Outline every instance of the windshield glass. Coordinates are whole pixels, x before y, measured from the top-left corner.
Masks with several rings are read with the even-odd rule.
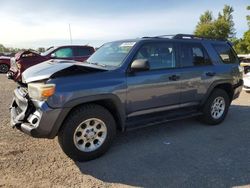
[[[126,57],[131,49],[135,44],[137,42],[132,41],[128,42],[122,42],[118,41],[120,42],[115,42],[107,43],[100,47],[87,61],[88,63],[97,64],[104,66],[120,66],[125,57]]]
[[[44,52],[40,54],[43,56],[46,56],[50,53],[55,49],[55,47],[51,47],[49,48]]]

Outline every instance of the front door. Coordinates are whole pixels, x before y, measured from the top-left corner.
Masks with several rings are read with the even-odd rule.
[[[180,98],[180,85],[179,78],[176,61],[175,54],[175,48],[173,43],[169,42],[151,42],[143,45],[141,47],[136,54],[133,60],[138,59],[147,59],[150,65],[150,70],[137,72],[128,73],[127,78],[127,113],[129,116],[135,114],[137,115],[142,114],[146,111],[153,111],[161,109],[171,106],[178,106]]]

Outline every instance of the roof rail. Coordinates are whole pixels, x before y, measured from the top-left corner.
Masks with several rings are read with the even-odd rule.
[[[228,41],[224,39],[221,39],[211,38],[199,36],[190,34],[177,34],[175,35],[162,35],[151,37],[142,37],[145,38],[164,38],[179,39],[193,39],[208,40],[213,40]]]
[[[196,39],[205,40],[209,40],[224,41],[229,41],[226,39],[216,38],[204,37],[195,35],[187,34],[177,34],[172,38],[175,39]]]

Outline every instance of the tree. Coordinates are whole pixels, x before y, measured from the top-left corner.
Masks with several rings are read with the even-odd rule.
[[[41,53],[44,52],[45,52],[45,48],[44,47],[40,47],[36,50]]]
[[[249,29],[248,27],[248,29],[244,34],[242,38],[240,39],[236,39],[233,41],[234,45],[234,49],[235,49],[237,53],[246,54],[250,54],[250,15],[247,15],[246,19],[247,19]],[[249,7],[248,5],[247,10],[250,10],[250,6]]]
[[[232,14],[234,10],[233,11],[233,7],[226,5],[225,5],[223,10],[221,14],[219,11],[218,18],[216,19],[214,19],[211,11],[207,11],[203,14],[202,14],[194,32],[195,35],[208,37],[211,38],[215,38],[226,39],[234,37],[235,33],[233,18]]]

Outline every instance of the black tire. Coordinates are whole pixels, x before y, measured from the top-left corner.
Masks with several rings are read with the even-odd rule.
[[[201,121],[209,125],[215,125],[220,124],[224,120],[226,116],[231,102],[229,97],[225,90],[217,88],[211,93],[211,94],[202,108],[203,115],[200,118]],[[212,105],[215,99],[219,97],[222,97],[224,100],[225,104],[225,108],[223,114],[219,117],[221,118],[215,119],[212,115]]]
[[[75,161],[80,161],[78,162],[92,160],[102,155],[109,149],[116,134],[116,124],[114,119],[110,112],[105,108],[99,105],[95,104],[88,104],[78,107],[71,112],[64,122],[58,134],[58,140],[61,147],[65,154]],[[75,131],[79,126],[81,123],[90,118],[97,118],[104,122],[106,126],[107,130],[107,132],[106,137],[101,145],[96,150],[92,151],[85,152],[78,149],[74,142],[74,135]]]
[[[6,64],[0,64],[0,73],[7,73],[9,70],[9,66]]]
[[[246,93],[250,93],[250,91],[245,91]]]

